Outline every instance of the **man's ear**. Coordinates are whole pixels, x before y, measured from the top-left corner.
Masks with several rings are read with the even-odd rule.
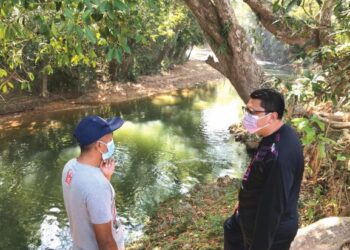
[[[278,119],[278,113],[276,112],[271,112],[270,115],[271,117],[270,122],[272,122]]]
[[[271,113],[273,114],[273,116],[274,120],[278,120],[278,113],[276,112]]]
[[[94,146],[96,149],[100,149],[101,145],[102,144],[98,141],[96,142],[95,142]]]

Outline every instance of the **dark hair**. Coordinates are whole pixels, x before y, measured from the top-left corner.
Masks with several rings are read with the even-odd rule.
[[[258,89],[254,91],[249,96],[253,99],[257,99],[261,100],[261,105],[266,111],[267,112],[277,112],[278,114],[278,119],[282,119],[285,108],[285,104],[283,95],[274,89],[265,88],[261,89]]]
[[[91,150],[94,144],[95,143],[91,143],[87,145],[80,145],[81,153],[85,153]]]

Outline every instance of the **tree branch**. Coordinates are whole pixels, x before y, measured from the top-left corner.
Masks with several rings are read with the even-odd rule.
[[[328,124],[334,129],[341,129],[350,128],[350,122],[341,122],[333,121],[329,119],[321,117],[319,117],[320,120]]]
[[[215,62],[213,57],[212,56],[208,56],[208,57],[205,62],[212,67],[221,73],[221,74],[226,75],[228,74],[228,70],[224,65],[219,63],[220,62]]]
[[[276,36],[276,38],[288,44],[293,45],[298,45],[306,49],[311,48],[318,47],[319,44],[317,34],[314,30],[310,30],[310,28],[303,24],[302,31],[296,33],[283,22],[280,17],[276,16],[272,11],[272,6],[268,1],[260,0],[243,0],[255,13],[262,24],[267,30]]]
[[[350,113],[342,113],[336,114],[321,112],[315,112],[319,119],[328,124],[334,129],[339,129],[350,128]]]
[[[1,99],[6,103],[7,103],[7,102],[4,97],[0,94]]]

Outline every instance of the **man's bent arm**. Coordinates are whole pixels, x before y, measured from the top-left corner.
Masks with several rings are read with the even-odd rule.
[[[93,224],[93,226],[96,238],[98,244],[99,250],[118,250],[117,245],[113,237],[112,230],[112,224],[111,220],[110,222],[103,224]]]

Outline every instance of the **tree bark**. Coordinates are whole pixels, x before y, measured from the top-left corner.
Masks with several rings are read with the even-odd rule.
[[[43,73],[42,76],[42,89],[41,93],[42,97],[46,98],[46,96],[47,98],[49,94],[48,89],[48,77],[47,73]]]
[[[257,16],[262,25],[278,39],[287,44],[292,45],[297,45],[306,50],[317,48],[321,45],[329,44],[331,41],[329,38],[329,33],[328,29],[331,24],[331,18],[333,11],[335,0],[324,0],[323,2],[318,20],[318,26],[314,28],[309,27],[304,23],[295,19],[294,22],[299,22],[300,24],[299,31],[297,32],[289,27],[282,18],[272,11],[272,7],[270,2],[263,0],[243,0],[252,10]]]
[[[335,2],[335,0],[324,0],[323,4],[321,8],[319,22],[319,38],[321,45],[324,45],[332,43],[332,39],[329,35],[330,33],[329,31],[331,27],[331,19]]]
[[[302,30],[297,33],[294,31],[284,23],[280,16],[273,13],[271,3],[267,1],[257,0],[243,0],[252,10],[257,16],[262,25],[278,39],[285,43],[292,45],[297,45],[303,48],[318,47],[318,40],[316,34],[316,30],[312,30],[304,25],[301,26]]]
[[[217,63],[212,57],[208,57],[206,62],[221,73],[228,78],[244,102],[248,101],[251,92],[263,84],[264,80],[263,71],[254,58],[251,52],[244,29],[239,25],[229,0],[184,0],[187,5],[191,10],[208,39],[210,46],[218,59]]]

